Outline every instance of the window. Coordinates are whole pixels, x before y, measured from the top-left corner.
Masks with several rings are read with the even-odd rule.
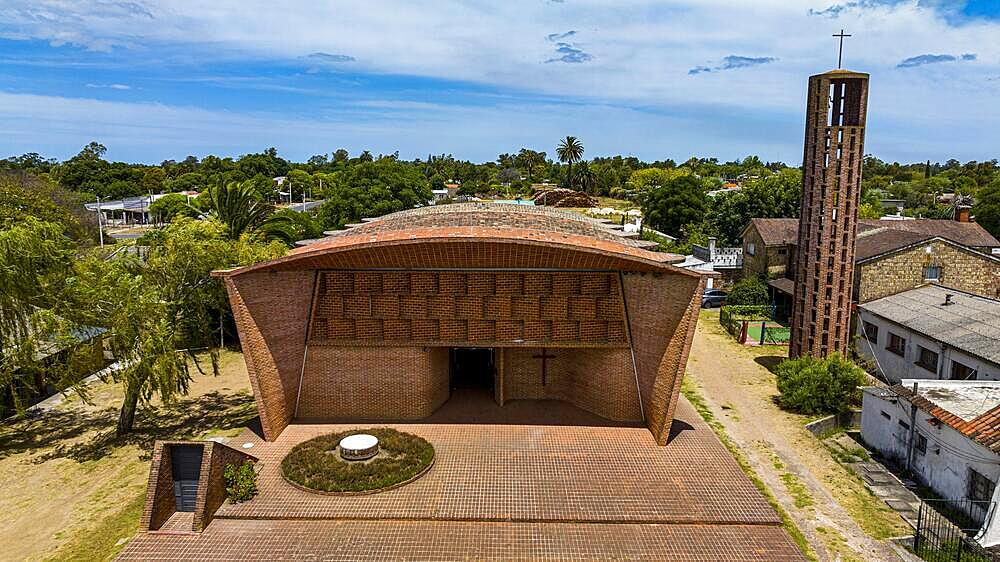
[[[748,255],[754,256],[755,254],[755,243],[751,242],[750,241],[747,245],[746,251]]]
[[[951,380],[974,380],[977,378],[976,374],[976,370],[956,361],[952,360],[951,365]]]
[[[889,332],[888,342],[886,348],[887,350],[900,356],[905,356],[905,352],[906,340],[903,338],[891,332]]]
[[[918,346],[919,356],[916,364],[926,370],[933,372],[937,372],[938,358],[938,353],[925,348],[921,346]]]
[[[940,281],[941,277],[941,266],[929,266],[924,268],[923,272],[923,276],[925,281],[934,282]]]
[[[898,421],[899,426],[905,430],[909,430],[910,429],[910,425],[906,422],[902,420]]]
[[[863,322],[863,334],[866,339],[874,344],[878,344],[878,326],[868,322]]]
[[[884,411],[880,411],[881,416],[887,420],[890,420],[891,422],[891,415]]]
[[[994,491],[996,484],[984,475],[969,467],[968,471],[967,494],[967,498],[976,501],[991,501],[993,496]]]
[[[916,453],[922,455],[926,454],[927,450],[927,446],[928,440],[924,435],[917,433],[915,436],[915,441],[914,446]]]
[[[787,255],[787,248],[785,247],[781,247],[777,249],[777,255],[782,256]]]

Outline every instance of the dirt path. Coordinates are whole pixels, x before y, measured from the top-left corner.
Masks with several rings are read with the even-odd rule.
[[[688,365],[688,376],[696,385],[716,418],[722,423],[731,439],[742,451],[758,474],[799,527],[822,560],[873,560],[896,561],[900,559],[890,545],[880,539],[905,534],[909,529],[895,513],[868,492],[862,483],[832,458],[827,450],[803,427],[807,418],[782,411],[775,404],[776,389],[774,376],[763,365],[776,363],[787,351],[781,347],[753,348],[738,345],[718,324],[718,312],[702,311]]]

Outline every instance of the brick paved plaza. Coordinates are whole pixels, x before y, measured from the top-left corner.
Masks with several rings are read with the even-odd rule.
[[[359,425],[291,424],[275,442],[266,442],[247,431],[230,443],[236,447],[249,440],[261,462],[260,495],[248,503],[223,506],[203,534],[182,535],[160,532],[141,533],[121,555],[122,560],[186,559],[465,560],[558,559],[591,560],[802,560],[801,554],[781,528],[776,515],[708,427],[685,401],[680,401],[670,443],[661,448],[646,428],[608,423],[561,402],[525,402],[496,407],[488,397],[458,395],[426,423],[384,424],[425,437],[436,447],[435,464],[425,476],[402,488],[365,496],[328,496],[302,491],[285,482],[279,474],[280,460],[293,445],[314,436]],[[458,424],[465,412],[480,412]]]

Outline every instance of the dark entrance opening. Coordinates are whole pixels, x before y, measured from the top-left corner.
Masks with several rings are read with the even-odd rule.
[[[173,445],[170,449],[174,493],[176,505],[176,511],[183,512],[193,512],[195,508],[203,453],[203,446]]]
[[[450,376],[452,389],[473,389],[486,390],[492,393],[494,388],[495,372],[495,357],[493,348],[451,348],[450,353]]]

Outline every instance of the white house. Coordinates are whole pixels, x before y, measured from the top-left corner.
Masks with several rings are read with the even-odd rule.
[[[856,348],[862,356],[875,361],[878,369],[889,382],[896,383],[903,379],[966,380],[1000,380],[1000,301],[933,284],[921,287],[858,305],[859,322]]]
[[[909,467],[912,474],[946,500],[963,501],[955,504],[983,527],[976,539],[985,547],[1000,545],[1000,517],[996,517],[997,485],[1000,476],[1000,381],[905,380],[891,388],[864,387],[861,427],[861,436],[867,446],[904,467]]]

